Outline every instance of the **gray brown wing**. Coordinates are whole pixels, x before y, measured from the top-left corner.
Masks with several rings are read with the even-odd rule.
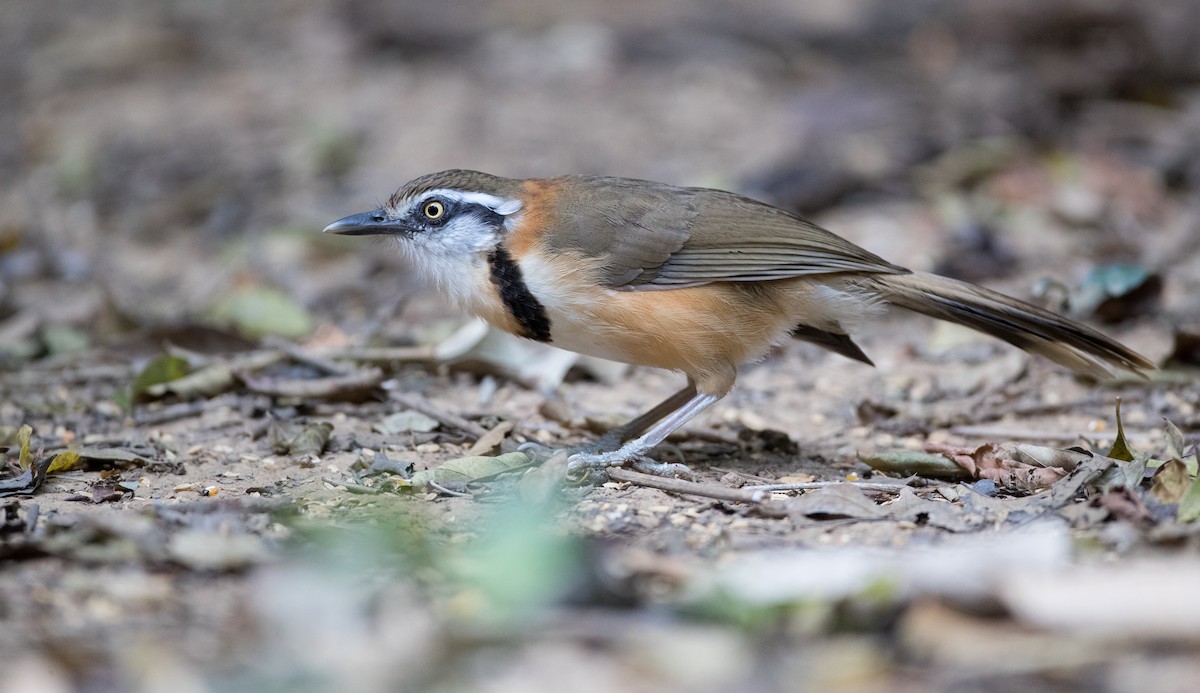
[[[572,224],[559,224],[552,246],[579,250],[592,257],[604,257],[604,278],[609,287],[635,290],[670,289],[722,281],[757,281],[836,272],[902,273],[908,270],[895,266],[830,232],[776,208],[732,193],[700,188],[679,188],[650,182],[608,178],[579,179],[578,205],[563,218],[573,220]]]
[[[837,272],[902,273],[907,271],[810,222],[776,208],[735,194],[712,190],[696,190],[698,211],[687,242],[654,272],[653,276],[643,275],[645,288],[666,288],[720,281],[758,281]]]
[[[552,250],[580,251],[586,256],[603,259],[603,278],[608,286],[615,288],[645,283],[679,251],[689,239],[699,211],[694,193],[663,184],[629,179],[572,176],[559,179],[560,184],[571,187],[573,193],[563,197],[570,201],[570,206],[559,211],[552,223],[555,232],[547,236],[546,242]]]

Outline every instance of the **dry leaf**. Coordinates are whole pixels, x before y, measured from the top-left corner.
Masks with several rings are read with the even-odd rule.
[[[794,518],[801,517],[840,517],[858,519],[880,519],[888,516],[889,512],[865,496],[860,489],[849,482],[830,486],[806,493],[798,498],[787,502],[788,513]]]
[[[1159,501],[1166,504],[1178,504],[1188,490],[1191,480],[1185,465],[1178,460],[1169,460],[1159,467],[1154,475],[1150,492]]]
[[[878,471],[901,476],[916,475],[929,478],[952,479],[971,479],[971,473],[953,460],[944,455],[917,451],[890,451],[866,455],[860,454],[858,459]]]
[[[1135,456],[1129,447],[1125,435],[1121,415],[1121,401],[1118,397],[1116,404],[1116,412],[1117,436],[1107,456],[1114,459],[1128,461],[1133,460]]]
[[[47,456],[32,463],[20,476],[9,479],[0,480],[0,497],[15,495],[28,495],[33,493],[42,483],[46,477],[47,471],[52,461],[51,457]]]
[[[508,433],[512,431],[515,426],[513,422],[505,421],[498,424],[477,440],[467,452],[467,456],[473,456],[490,454],[496,451]]]
[[[32,428],[27,424],[21,426],[17,433],[16,438],[19,449],[19,455],[18,460],[20,468],[27,470],[31,467],[32,461],[32,457],[30,451],[30,444],[32,433]]]
[[[328,441],[333,429],[332,423],[324,422],[315,423],[285,422],[275,421],[269,429],[268,436],[273,449],[278,453],[296,456],[319,456]]]

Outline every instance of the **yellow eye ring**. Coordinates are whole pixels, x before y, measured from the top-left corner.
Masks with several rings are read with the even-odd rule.
[[[425,203],[422,208],[422,212],[427,219],[434,221],[441,219],[445,215],[446,209],[444,204],[437,200],[430,200]]]

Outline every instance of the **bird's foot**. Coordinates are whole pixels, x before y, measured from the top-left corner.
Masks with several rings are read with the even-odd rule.
[[[519,445],[516,450],[525,454],[530,458],[531,464],[537,466],[548,460],[548,459],[561,450],[535,442],[529,441]]]
[[[695,480],[695,475],[687,465],[680,463],[672,463],[658,462],[647,457],[641,457],[630,463],[634,470],[647,474],[670,478],[685,478],[689,480]]]
[[[558,448],[531,441],[520,444],[516,449],[528,455],[535,465],[544,462],[557,453],[564,450],[570,455],[597,455],[618,451],[624,442],[619,433],[610,432],[605,434],[593,441],[565,448]]]
[[[602,454],[620,447],[620,441],[612,441],[601,438],[592,442],[565,448],[552,447],[535,442],[526,442],[519,445],[517,450],[528,455],[534,465],[541,464],[558,453],[564,451],[571,455],[589,455]]]
[[[567,462],[567,479],[577,482],[585,482],[594,478],[603,479],[603,469],[615,466],[627,466],[644,473],[665,477],[694,478],[692,471],[685,464],[657,462],[646,455],[647,449],[632,443],[622,446],[620,439],[604,436],[595,441],[567,449],[569,456]],[[526,442],[519,446],[518,450],[528,455],[536,466],[542,463],[563,450],[532,442]]]
[[[596,453],[577,452],[569,456],[567,463],[567,475],[569,479],[585,479],[594,475],[603,476],[603,470],[609,467],[629,466],[638,471],[656,476],[694,478],[690,468],[680,463],[660,463],[646,456],[645,450],[627,445],[612,451]]]

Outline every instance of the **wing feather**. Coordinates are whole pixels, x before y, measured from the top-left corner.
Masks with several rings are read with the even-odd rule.
[[[633,290],[653,290],[727,281],[758,281],[843,272],[898,274],[905,270],[812,223],[777,208],[733,193],[703,188],[680,188],[652,182],[617,178],[567,177],[558,181],[574,190],[571,206],[556,221],[555,232],[548,241],[552,248],[572,250],[599,259],[603,279],[610,288]]]

